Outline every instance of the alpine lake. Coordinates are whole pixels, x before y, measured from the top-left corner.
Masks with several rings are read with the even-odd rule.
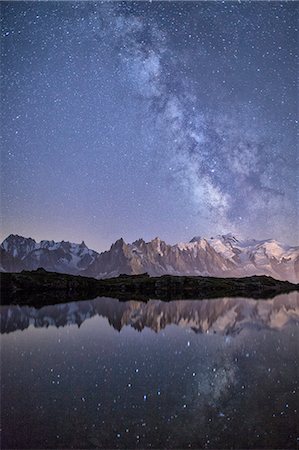
[[[293,292],[265,300],[235,297],[204,300],[142,301],[100,297],[90,300],[72,302],[68,300],[48,306],[5,305],[1,307],[1,420],[2,436],[1,449],[94,449],[293,449],[299,446],[298,394],[299,382],[299,292]]]

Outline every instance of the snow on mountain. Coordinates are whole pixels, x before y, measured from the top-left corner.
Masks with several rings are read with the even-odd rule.
[[[270,239],[266,240],[240,240],[230,234],[228,235],[222,235],[210,238],[208,243],[219,253],[234,263],[235,267],[232,273],[237,276],[248,275],[269,275],[282,280],[286,279],[293,282],[299,282],[299,247],[294,247],[283,244],[275,240]]]
[[[86,273],[91,276],[102,277],[117,275],[121,273],[132,274],[147,272],[152,276],[166,274],[178,275],[182,274],[191,275],[209,275],[220,276],[226,271],[233,268],[233,264],[215,251],[205,239],[184,244],[169,245],[158,238],[156,238],[147,243],[141,239],[131,244],[127,244],[121,239],[111,246],[109,251],[98,255],[95,260],[89,267]]]
[[[225,258],[231,260],[233,263],[240,252],[239,248],[238,250],[237,248],[237,244],[238,246],[239,242],[236,238],[226,235],[221,236],[211,237],[209,240],[210,245],[214,248],[216,252],[222,254]]]
[[[21,236],[11,234],[2,242],[1,246],[5,251],[13,256],[13,257],[22,259],[33,250],[37,249],[37,244],[35,240],[30,238],[25,238]]]
[[[0,247],[1,264],[0,269],[6,271],[34,270],[41,267],[47,270],[102,278],[116,276],[123,273],[128,274],[136,274],[147,272],[152,276],[165,274],[178,275],[194,275],[227,277],[232,276],[269,275],[275,278],[295,282],[299,282],[299,247],[285,245],[273,240],[242,240],[230,234],[214,236],[208,239],[198,236],[193,238],[190,242],[183,242],[173,245],[169,245],[157,237],[149,242],[139,239],[128,245],[122,238],[116,241],[108,251],[100,253],[90,249],[84,243],[78,244],[63,241],[59,242],[44,240],[38,243],[33,239],[15,235],[11,235],[3,241]]]
[[[42,266],[46,270],[76,274],[86,269],[94,260],[97,253],[95,251],[88,249],[84,242],[80,244],[76,244],[64,241],[58,242],[43,240],[39,243],[30,238],[26,238],[16,235],[11,235],[5,239],[1,245],[2,255],[1,253],[2,268],[9,271],[29,270],[34,270]],[[10,255],[14,260],[15,264],[10,259],[10,264],[17,266],[13,268],[6,267],[9,265],[7,260]]]

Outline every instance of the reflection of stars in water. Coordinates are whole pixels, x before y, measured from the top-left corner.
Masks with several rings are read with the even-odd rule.
[[[296,338],[273,332],[251,331],[233,337],[228,346],[226,336],[199,334],[173,326],[165,328],[163,335],[146,329],[141,333],[125,327],[120,333],[112,328],[104,328],[106,321],[96,318],[85,322],[80,329],[69,327],[51,331],[60,338],[35,345],[34,341],[25,349],[20,341],[14,351],[21,351],[25,356],[15,360],[13,370],[9,370],[16,384],[20,373],[31,380],[33,409],[47,415],[50,403],[51,410],[69,412],[72,423],[79,423],[78,429],[85,430],[84,438],[108,439],[116,447],[151,444],[155,449],[162,440],[166,448],[171,448],[177,442],[186,445],[220,447],[214,436],[222,437],[222,442],[227,442],[241,425],[245,436],[251,421],[255,424],[258,416],[258,421],[290,419],[294,413],[298,383],[294,384],[294,360],[290,353],[290,341]],[[265,431],[257,423],[256,439],[266,439]],[[62,447],[64,433],[59,430],[57,441]],[[240,426],[240,416],[245,407],[247,417]],[[48,405],[43,402],[44,394],[38,391],[42,388],[47,395]],[[261,393],[258,388],[262,380],[267,382]],[[257,407],[257,397],[263,400],[263,404]],[[271,399],[274,394],[278,400],[271,405]],[[101,445],[108,447],[107,441],[101,441]],[[164,427],[165,435],[161,430],[161,423]],[[31,367],[26,371],[28,360]],[[48,380],[54,380],[55,384],[50,384]],[[33,335],[40,330],[33,330]]]

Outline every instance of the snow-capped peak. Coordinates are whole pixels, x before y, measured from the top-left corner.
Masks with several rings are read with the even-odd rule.
[[[25,238],[22,236],[10,234],[2,243],[1,246],[6,252],[10,253],[14,257],[16,257],[22,259],[31,251],[37,248],[37,244],[35,240],[31,238]]]
[[[216,237],[211,237],[210,239],[211,241],[216,240],[220,240],[225,243],[238,244],[240,243],[240,240],[235,236],[231,233],[226,233],[228,234],[218,235],[214,236]]]

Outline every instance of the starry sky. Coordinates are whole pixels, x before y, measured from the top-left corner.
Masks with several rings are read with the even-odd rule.
[[[2,125],[1,239],[13,232],[39,239],[82,241],[96,250],[105,250],[121,235],[128,243],[140,237],[148,240],[158,236],[170,243],[189,240],[195,235],[209,236],[233,231],[239,237],[272,238],[294,244],[299,243],[298,226],[298,158],[296,145],[297,109],[297,2],[154,2],[1,2],[2,43],[1,47]]]

